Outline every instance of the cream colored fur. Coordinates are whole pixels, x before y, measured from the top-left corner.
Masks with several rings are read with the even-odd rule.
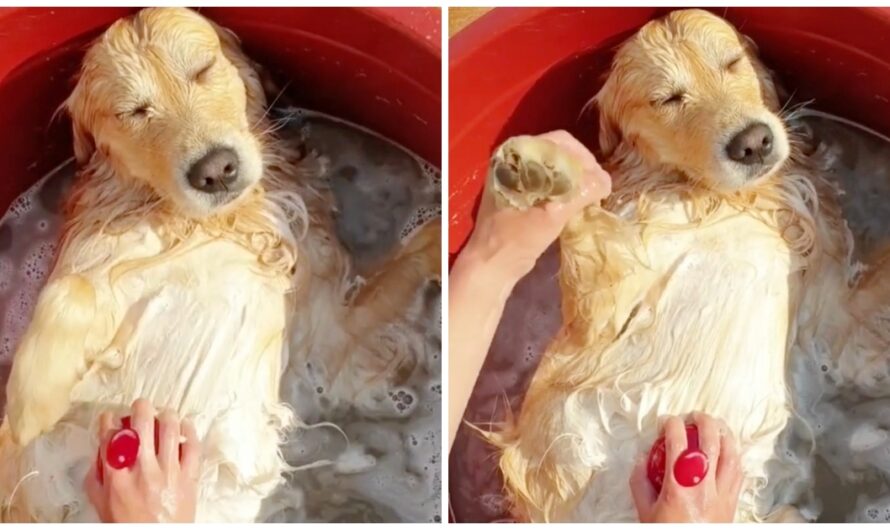
[[[0,521],[95,521],[96,514],[87,501],[81,483],[97,453],[96,423],[99,412],[111,408],[122,414],[138,396],[193,418],[204,448],[197,521],[254,521],[262,501],[282,482],[287,466],[279,451],[286,431],[301,422],[278,393],[287,368],[286,387],[304,374],[290,367],[313,351],[323,365],[351,374],[351,399],[372,380],[392,381],[393,352],[372,343],[388,322],[402,316],[420,285],[439,276],[438,227],[432,222],[370,285],[387,287],[384,292],[362,290],[358,304],[346,299],[351,277],[348,257],[333,235],[329,195],[322,179],[324,160],[303,160],[273,135],[265,114],[266,101],[257,72],[230,33],[186,9],[148,9],[112,25],[87,53],[78,85],[65,105],[73,120],[79,176],[68,205],[65,230],[57,261],[15,359],[7,390],[8,414],[0,430]],[[225,144],[238,153],[246,189],[217,205],[188,187],[183,173],[210,146]],[[361,349],[351,331],[363,333]],[[404,280],[393,290],[394,277]],[[290,343],[303,350],[289,352]]]
[[[780,458],[779,436],[794,413],[787,372],[789,352],[798,341],[817,341],[847,292],[848,236],[832,198],[835,191],[803,163],[780,117],[776,88],[750,42],[724,21],[704,11],[686,9],[647,24],[617,52],[608,80],[594,100],[600,111],[602,162],[613,178],[613,195],[570,221],[560,238],[563,327],[545,354],[517,415],[488,437],[500,450],[500,468],[517,515],[535,521],[616,522],[637,520],[628,485],[631,468],[648,451],[659,432],[659,417],[700,411],[723,419],[740,438],[745,481],[736,517],[737,521],[784,520],[801,518],[789,503],[810,478],[807,461],[792,465]],[[513,173],[523,175],[521,192],[491,171],[495,191],[516,205],[517,197],[540,201],[540,189],[551,189],[548,200],[557,200],[577,189],[578,171],[534,137],[517,137],[500,148],[493,159],[494,169],[514,161]],[[778,162],[754,175],[722,154],[727,140],[753,120],[763,121],[773,129]],[[545,169],[545,178],[531,177],[532,162]]]

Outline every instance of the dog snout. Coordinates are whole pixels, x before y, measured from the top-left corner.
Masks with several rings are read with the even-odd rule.
[[[726,146],[727,156],[734,161],[746,165],[762,164],[773,151],[774,137],[771,129],[766,123],[758,122],[750,125],[735,135]]]
[[[239,174],[239,161],[235,152],[229,148],[214,148],[191,166],[187,175],[190,185],[196,190],[207,193],[215,193],[229,190],[237,182]]]

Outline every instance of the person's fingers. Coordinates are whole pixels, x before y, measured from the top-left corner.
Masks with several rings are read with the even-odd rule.
[[[105,493],[106,501],[111,503],[113,499],[126,499],[133,496],[133,489],[134,473],[128,468],[116,469],[106,465],[106,472],[104,478]]]
[[[733,502],[733,507],[737,505],[740,493],[744,483],[745,478],[742,469],[740,457],[738,453],[738,445],[733,434],[727,430],[721,446],[721,453],[720,462],[717,473],[717,496],[722,498],[731,499]]]
[[[611,194],[611,176],[604,170],[598,166],[594,169],[591,169],[586,171],[582,178],[581,188],[577,200],[578,206],[583,207],[600,202]]]
[[[744,475],[742,472],[740,464],[731,476],[730,484],[727,486],[725,495],[737,501],[744,482]]]
[[[109,410],[101,413],[98,419],[98,439],[103,458],[104,460],[104,450],[110,440],[112,435],[116,432],[117,428],[114,423],[113,415]]]
[[[90,469],[85,477],[83,486],[90,504],[94,507],[101,522],[110,522],[108,503],[108,496],[104,486],[98,482],[96,474],[95,464]]]
[[[192,420],[186,418],[181,423],[181,433],[185,440],[183,443],[181,468],[190,479],[197,479],[199,474],[202,451],[201,443],[198,437],[197,432]]]
[[[582,143],[576,138],[568,132],[564,130],[555,130],[541,135],[538,137],[547,140],[556,144],[561,148],[565,150],[573,156],[581,163],[582,167],[588,170],[598,168],[599,164],[592,152]]]
[[[571,154],[581,165],[584,170],[586,180],[590,181],[591,177],[600,184],[605,184],[610,190],[611,184],[611,179],[603,170],[599,162],[591,150],[569,133],[563,130],[558,130],[539,136],[556,144],[562,149]],[[606,181],[601,181],[604,176]],[[607,191],[603,196],[608,195]]]
[[[654,488],[648,479],[645,459],[641,459],[634,467],[629,482],[634,503],[641,520],[645,518],[657,500],[657,496]]]
[[[683,420],[676,416],[670,416],[664,424],[664,431],[666,455],[666,461],[664,483],[664,489],[671,488],[677,486],[673,471],[675,463],[679,456],[687,449],[688,444],[685,426]]]
[[[581,187],[577,194],[567,202],[557,201],[547,201],[544,206],[546,210],[553,218],[565,221],[587,207],[600,202],[611,193],[611,178],[602,169],[584,173],[581,177]]]
[[[704,452],[708,459],[709,467],[708,472],[703,481],[713,483],[715,479],[721,448],[721,427],[720,422],[709,416],[703,413],[697,412],[693,414],[693,420],[697,428],[699,437],[699,448]]]
[[[100,440],[104,440],[109,437],[116,428],[112,412],[108,411],[104,411],[99,415],[97,424],[98,428],[98,435]]]
[[[115,425],[113,416],[110,411],[105,411],[100,414],[98,421],[99,462],[96,464],[102,466],[103,480],[101,484],[105,484],[104,479],[110,467],[107,462],[107,447],[112,437],[119,428]],[[92,469],[98,482],[98,469]]]
[[[578,142],[573,135],[567,131],[563,129],[558,129],[539,135],[540,138],[546,139],[555,143],[560,144],[568,145],[574,142]]]
[[[728,494],[735,490],[737,495],[743,479],[741,468],[740,456],[738,450],[738,443],[733,433],[726,428],[722,438],[719,460],[717,464],[716,477],[718,492]]]
[[[572,214],[587,206],[600,201],[611,193],[611,177],[600,165],[591,151],[578,140],[566,131],[558,130],[539,136],[556,144],[562,149],[571,154],[581,165],[583,171],[580,177],[580,188],[575,196],[569,202],[564,204],[559,201],[551,202],[553,211],[565,209],[567,214]]]
[[[158,459],[160,467],[168,477],[175,475],[180,468],[179,453],[179,449],[181,433],[179,417],[174,411],[167,409],[158,416],[159,438]]]
[[[148,471],[158,469],[155,444],[155,424],[156,410],[148,400],[140,398],[133,403],[131,421],[132,428],[136,431],[139,437],[139,450],[137,460],[138,464]]]

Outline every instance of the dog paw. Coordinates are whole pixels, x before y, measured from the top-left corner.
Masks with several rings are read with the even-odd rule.
[[[508,205],[522,210],[548,200],[567,200],[575,195],[578,189],[583,170],[580,163],[570,154],[551,141],[531,136],[518,136],[509,139],[500,146],[492,157],[490,168],[491,187],[500,205]]]

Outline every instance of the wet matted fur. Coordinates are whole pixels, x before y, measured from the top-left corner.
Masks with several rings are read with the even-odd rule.
[[[776,458],[778,438],[793,413],[786,365],[794,343],[828,331],[840,299],[848,288],[849,235],[833,200],[835,190],[807,165],[781,114],[779,97],[771,75],[758,58],[753,43],[717,16],[701,10],[683,10],[650,22],[618,49],[606,82],[592,102],[599,110],[601,160],[613,179],[612,196],[571,220],[561,236],[562,329],[547,349],[519,411],[505,425],[486,436],[500,449],[500,470],[517,515],[535,521],[636,521],[628,480],[633,466],[657,438],[660,417],[701,411],[723,419],[740,439],[745,481],[736,517],[740,521],[795,519],[800,515],[788,505],[811,475],[806,461],[791,465]],[[492,190],[520,208],[525,198],[557,200],[577,188],[578,173],[559,169],[572,166],[531,137],[517,137],[504,144],[493,158]],[[729,156],[728,145],[738,133],[759,122],[772,134],[770,153],[754,164],[741,163]],[[530,161],[547,170],[531,179]]]
[[[405,351],[373,344],[381,326],[410,309],[413,293],[440,273],[438,225],[432,222],[350,302],[350,259],[335,237],[330,212],[332,199],[322,177],[325,160],[305,157],[277,138],[266,114],[266,99],[256,66],[243,54],[234,35],[188,9],[147,9],[113,24],[88,50],[77,85],[64,107],[72,118],[78,177],[68,202],[64,232],[54,269],[37,302],[33,318],[16,354],[8,387],[7,416],[0,431],[0,521],[95,521],[81,484],[97,452],[96,417],[109,407],[122,412],[139,396],[193,418],[204,447],[197,520],[250,522],[260,516],[260,504],[281,482],[288,467],[279,448],[287,429],[301,423],[278,391],[289,366],[315,346],[330,353],[332,379],[347,373],[342,399],[352,399],[372,381],[388,380],[399,364],[407,361]],[[207,194],[189,183],[189,172],[208,152],[221,147],[231,150],[237,161],[237,179],[222,191]]]

